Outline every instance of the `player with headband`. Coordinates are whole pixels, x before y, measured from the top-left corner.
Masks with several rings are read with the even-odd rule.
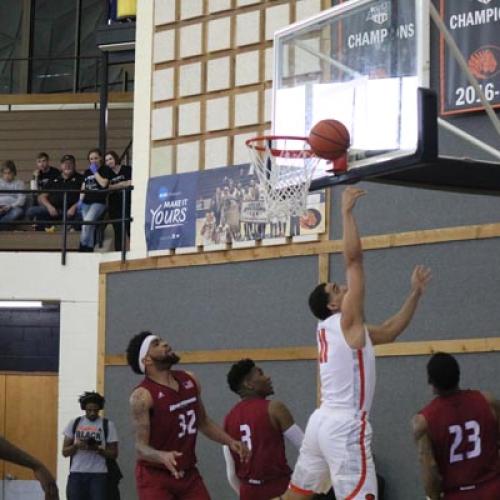
[[[133,371],[139,374],[144,374],[145,378],[133,391],[130,398],[130,403],[135,431],[135,441],[138,458],[136,469],[136,481],[139,500],[156,500],[160,498],[192,499],[203,500],[211,498],[196,467],[195,447],[198,430],[211,440],[227,446],[245,461],[248,457],[249,452],[245,445],[233,439],[208,417],[201,399],[201,388],[199,382],[191,372],[171,369],[180,359],[166,341],[148,331],[144,331],[132,338],[127,349],[127,360]]]

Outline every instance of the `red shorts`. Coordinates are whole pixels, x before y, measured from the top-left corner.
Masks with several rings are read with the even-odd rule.
[[[290,478],[288,476],[274,480],[267,481],[259,485],[247,483],[243,481],[240,482],[240,500],[269,500],[273,498],[279,497],[287,491]]]
[[[163,470],[159,468],[146,466],[138,463],[135,471],[138,496],[139,500],[210,500],[209,494],[197,469],[193,468],[185,472],[184,476],[180,479],[174,478],[167,470]]]
[[[472,489],[449,492],[444,494],[444,500],[487,500],[500,499],[500,476],[493,479],[477,485]]]

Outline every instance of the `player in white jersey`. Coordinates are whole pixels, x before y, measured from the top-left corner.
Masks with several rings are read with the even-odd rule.
[[[356,223],[352,212],[358,198],[364,195],[365,191],[349,186],[342,194],[343,249],[346,272],[347,286],[340,286],[335,283],[323,283],[317,286],[310,295],[309,304],[313,313],[319,320],[317,332],[321,386],[321,405],[311,416],[307,425],[305,436],[285,500],[305,500],[322,491],[330,478],[338,500],[377,500],[376,474],[371,451],[371,428],[368,418],[375,387],[375,359],[373,345],[393,342],[408,325],[416,309],[420,297],[430,279],[430,270],[421,266],[416,266],[411,278],[411,290],[402,307],[396,314],[378,326],[364,324],[364,294],[365,285],[361,243]]]

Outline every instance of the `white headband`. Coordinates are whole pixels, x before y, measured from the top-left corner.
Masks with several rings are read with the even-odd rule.
[[[138,358],[138,362],[140,369],[142,373],[145,373],[145,368],[144,359],[148,353],[151,342],[159,338],[155,335],[148,335],[143,341],[141,345]]]

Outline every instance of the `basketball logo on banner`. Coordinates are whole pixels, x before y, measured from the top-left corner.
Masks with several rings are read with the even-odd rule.
[[[500,0],[441,0],[441,14],[451,35],[467,62],[468,69],[477,80],[488,102],[495,108],[500,106]],[[475,111],[484,109],[479,94],[469,81],[467,76],[449,50],[441,35],[441,59],[440,64],[441,86],[441,114],[446,115]]]

